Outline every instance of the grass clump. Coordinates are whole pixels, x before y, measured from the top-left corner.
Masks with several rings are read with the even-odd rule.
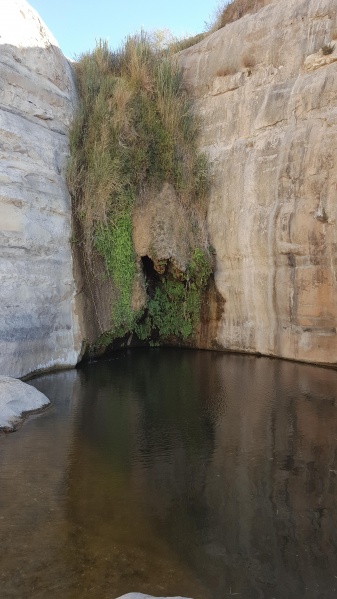
[[[89,265],[94,251],[103,257],[106,273],[114,283],[116,297],[112,310],[114,336],[121,336],[132,330],[139,315],[131,308],[132,288],[136,267],[132,239],[132,212],[135,202],[155,190],[159,191],[166,181],[173,186],[180,200],[187,210],[202,212],[208,188],[208,167],[206,158],[197,149],[199,123],[192,110],[192,102],[183,86],[181,72],[175,59],[169,51],[160,49],[145,33],[127,38],[125,45],[116,52],[111,51],[106,42],[100,42],[94,51],[83,55],[75,65],[79,95],[79,107],[70,131],[70,158],[68,172],[68,183],[73,202],[73,210],[79,226],[81,247],[86,260]]]
[[[322,51],[323,55],[329,55],[333,53],[335,48],[335,44],[330,44],[332,43],[325,45],[322,47]]]
[[[179,52],[188,48],[195,45],[204,39],[205,39],[206,35],[205,33],[200,33],[198,34],[173,41],[170,46],[170,50],[175,53],[175,52]]]
[[[209,30],[214,31],[220,29],[226,25],[240,19],[247,14],[253,14],[271,2],[271,0],[232,0],[221,5],[217,10],[213,22],[209,26]]]

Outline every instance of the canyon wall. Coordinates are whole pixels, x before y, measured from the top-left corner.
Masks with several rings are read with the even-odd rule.
[[[201,319],[195,340],[198,347],[250,352],[327,364],[337,364],[337,305],[336,298],[337,244],[337,7],[332,0],[276,0],[254,15],[248,15],[212,34],[179,55],[186,83],[196,98],[196,109],[202,118],[201,146],[211,159],[213,174],[207,224],[215,261],[215,276],[203,305]],[[0,375],[19,377],[39,370],[76,365],[81,353],[83,335],[92,342],[111,325],[110,304],[98,284],[100,307],[79,286],[85,284],[83,274],[77,277],[80,294],[75,289],[71,248],[71,204],[65,180],[69,126],[76,104],[76,91],[71,66],[34,10],[23,0],[3,0],[1,7],[0,38],[0,341]],[[150,233],[153,228],[147,214],[139,213],[134,220],[136,253],[150,257],[150,245],[144,242],[146,222]],[[167,227],[173,246],[164,256],[174,259],[174,237]]]
[[[0,301],[0,374],[17,377],[42,369],[76,365],[82,343],[75,308],[75,288],[72,270],[71,239],[71,204],[65,181],[65,170],[68,151],[68,128],[76,102],[76,91],[71,68],[54,39],[34,10],[23,0],[3,0],[1,4],[0,37]]]
[[[226,26],[179,55],[186,82],[196,97],[198,111],[202,118],[202,146],[211,159],[214,175],[208,217],[210,241],[215,250],[216,264],[215,283],[225,305],[214,337],[208,336],[203,346],[246,352],[253,352],[319,363],[336,364],[337,360],[337,252],[337,4],[332,0],[276,0],[258,12]],[[330,44],[332,52],[324,55],[322,48]]]

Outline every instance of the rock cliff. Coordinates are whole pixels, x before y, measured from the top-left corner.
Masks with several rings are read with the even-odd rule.
[[[225,305],[214,337],[208,335],[204,345],[245,352],[255,352],[287,358],[331,364],[337,364],[337,278],[336,246],[337,150],[337,4],[331,0],[283,0],[273,2],[254,15],[248,15],[216,32],[179,55],[186,82],[197,98],[197,108],[203,120],[202,145],[213,163],[214,179],[208,215],[210,240],[216,251],[215,283]]]
[[[203,120],[201,144],[213,164],[213,181],[208,215],[208,231],[215,254],[215,280],[206,294],[196,338],[196,346],[262,354],[327,364],[337,364],[336,248],[337,136],[337,8],[333,0],[275,0],[255,14],[247,16],[206,37],[203,41],[179,54],[186,83],[196,98],[196,108]],[[76,293],[71,252],[71,204],[65,181],[65,168],[68,151],[67,133],[77,99],[72,69],[39,17],[24,0],[3,0],[1,7],[0,38],[0,272],[0,374],[17,377],[46,368],[75,365],[80,356],[83,335],[92,342],[112,324],[108,299],[112,293],[103,279],[94,294]],[[157,243],[165,249],[165,258],[184,252],[185,239],[170,235],[164,239],[153,239],[155,218],[144,211],[134,215],[134,241],[138,258],[150,256]],[[143,290],[141,285],[136,299],[141,303]]]
[[[75,288],[73,277],[70,241],[71,233],[71,204],[65,181],[65,168],[68,151],[67,131],[76,100],[76,94],[71,68],[58,47],[56,42],[33,9],[23,0],[2,0],[0,26],[0,277],[0,374],[19,377],[31,372],[51,367],[70,366],[76,364],[80,350],[81,343],[74,304]]]

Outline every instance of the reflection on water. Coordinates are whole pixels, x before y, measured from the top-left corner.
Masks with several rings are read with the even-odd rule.
[[[52,407],[39,416],[32,416],[16,434],[0,436],[0,598],[108,599],[133,590],[160,595],[184,595],[200,599],[224,599],[236,593],[237,599],[331,599],[337,595],[337,372],[301,364],[209,352],[178,350],[132,351],[79,369],[40,377],[30,382],[52,399]]]

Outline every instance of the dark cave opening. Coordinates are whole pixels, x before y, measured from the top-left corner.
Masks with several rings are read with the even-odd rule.
[[[147,292],[150,297],[153,297],[154,291],[160,280],[160,275],[155,269],[153,260],[148,256],[146,255],[141,257],[141,262],[146,282]]]

